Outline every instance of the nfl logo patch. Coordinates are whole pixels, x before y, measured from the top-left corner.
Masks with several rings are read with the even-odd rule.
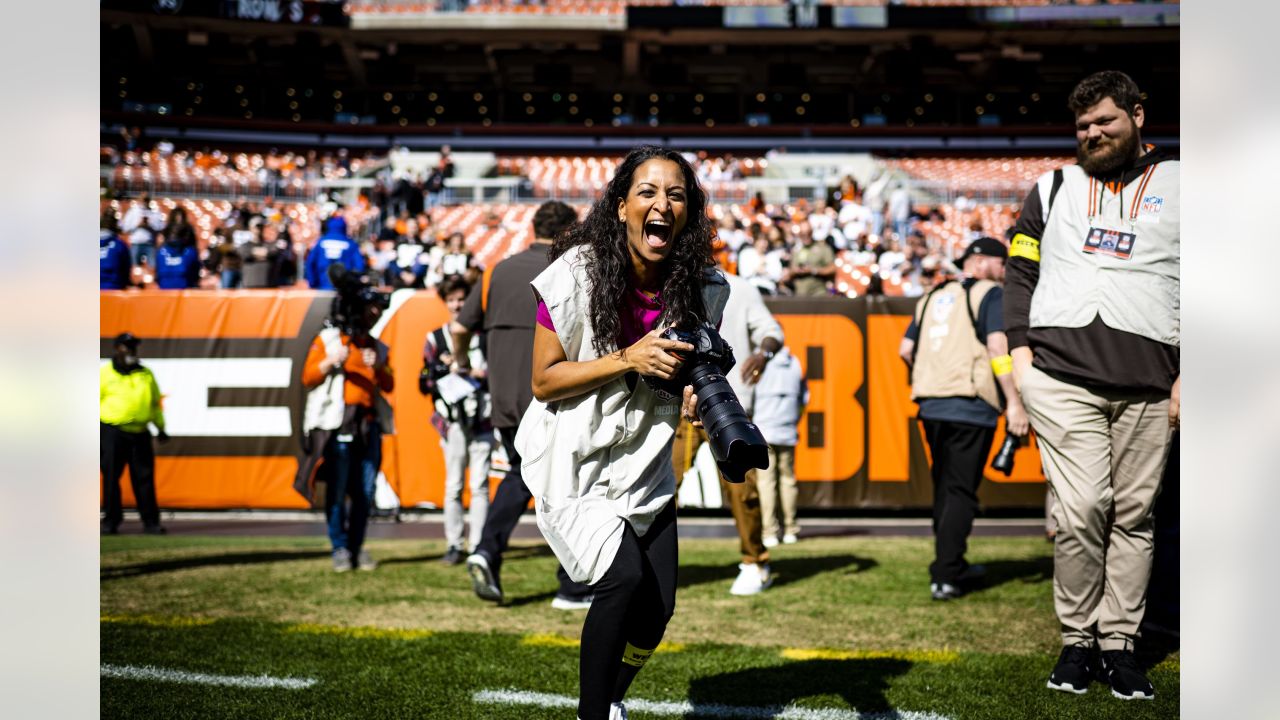
[[[1151,214],[1157,214],[1162,210],[1163,202],[1163,198],[1158,196],[1149,196],[1143,199],[1141,207],[1141,212]]]

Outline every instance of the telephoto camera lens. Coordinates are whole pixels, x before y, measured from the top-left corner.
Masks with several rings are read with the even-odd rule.
[[[752,423],[724,374],[735,366],[732,350],[711,324],[705,323],[693,330],[686,331],[671,327],[664,332],[663,337],[688,343],[694,347],[675,377],[665,380],[650,376],[642,376],[643,382],[666,401],[679,401],[685,386],[692,385],[697,399],[698,414],[703,424],[713,456],[721,472],[729,482],[744,482],[746,473],[753,468],[764,469],[768,467],[768,445],[757,426]]]
[[[753,468],[768,468],[768,446],[758,428],[750,420],[724,375],[713,365],[705,363],[693,367],[691,374],[691,383],[697,397],[698,413],[708,437],[714,459],[728,481],[738,483],[743,482],[748,471]]]
[[[1015,452],[1021,447],[1022,443],[1021,439],[1013,435],[1006,435],[1005,440],[991,464],[991,468],[1000,472],[1007,476],[1011,475],[1014,465],[1014,460]]]

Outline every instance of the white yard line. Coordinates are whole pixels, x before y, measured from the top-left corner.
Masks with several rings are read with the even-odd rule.
[[[805,708],[793,706],[735,706],[713,703],[667,702],[629,699],[624,702],[628,710],[661,715],[754,720],[950,720],[946,716],[925,712],[893,710],[878,712],[861,712],[854,710]],[[570,696],[507,689],[503,690],[482,690],[473,694],[473,702],[485,704],[533,706],[548,708],[576,708],[578,700]]]
[[[216,675],[164,669],[147,666],[121,666],[101,664],[101,677],[109,678],[223,686],[254,689],[279,688],[295,690],[313,687],[319,681],[309,678],[278,678],[265,675],[251,676],[238,676]]]

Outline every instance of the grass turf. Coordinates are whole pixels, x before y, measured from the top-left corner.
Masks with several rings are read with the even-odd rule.
[[[565,718],[572,710],[476,704],[475,691],[504,688],[577,696],[577,639],[584,614],[552,610],[555,561],[544,545],[517,544],[502,569],[509,604],[500,608],[473,598],[464,568],[441,565],[442,542],[374,541],[369,548],[383,565],[374,573],[333,574],[323,538],[213,538],[176,536],[103,538],[101,558],[101,662],[217,674],[316,678],[319,684],[306,690],[246,689],[102,678],[102,717],[316,717]],[[934,603],[927,594],[928,538],[817,538],[774,550],[775,587],[757,597],[733,598],[727,591],[736,572],[736,540],[682,540],[677,610],[663,647],[633,685],[630,697],[701,704],[856,709],[863,712],[922,711],[952,718],[1164,718],[1178,715],[1178,654],[1148,654],[1157,700],[1123,703],[1098,683],[1082,698],[1043,688],[1057,653],[1057,625],[1052,613],[1050,546],[1036,538],[975,538],[968,557],[989,567],[988,586],[955,602]]]

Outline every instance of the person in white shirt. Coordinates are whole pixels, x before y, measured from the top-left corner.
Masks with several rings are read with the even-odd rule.
[[[458,565],[465,559],[468,547],[473,549],[479,544],[489,505],[489,474],[494,435],[490,419],[490,404],[486,382],[487,365],[483,349],[484,334],[475,334],[467,352],[470,370],[465,377],[454,374],[456,350],[449,327],[461,310],[470,287],[460,275],[449,275],[437,289],[450,315],[450,322],[426,336],[422,388],[433,396],[435,411],[431,420],[441,434],[446,468],[446,480],[444,498],[444,529],[448,548],[441,561],[449,565]],[[464,522],[462,500],[463,485],[469,468],[470,474],[469,544],[463,545]]]
[[[133,200],[120,222],[121,233],[128,239],[133,263],[138,266],[145,260],[148,267],[154,270],[156,253],[155,236],[165,228],[165,219],[162,213],[156,208],[148,195],[143,195],[140,200]]]

